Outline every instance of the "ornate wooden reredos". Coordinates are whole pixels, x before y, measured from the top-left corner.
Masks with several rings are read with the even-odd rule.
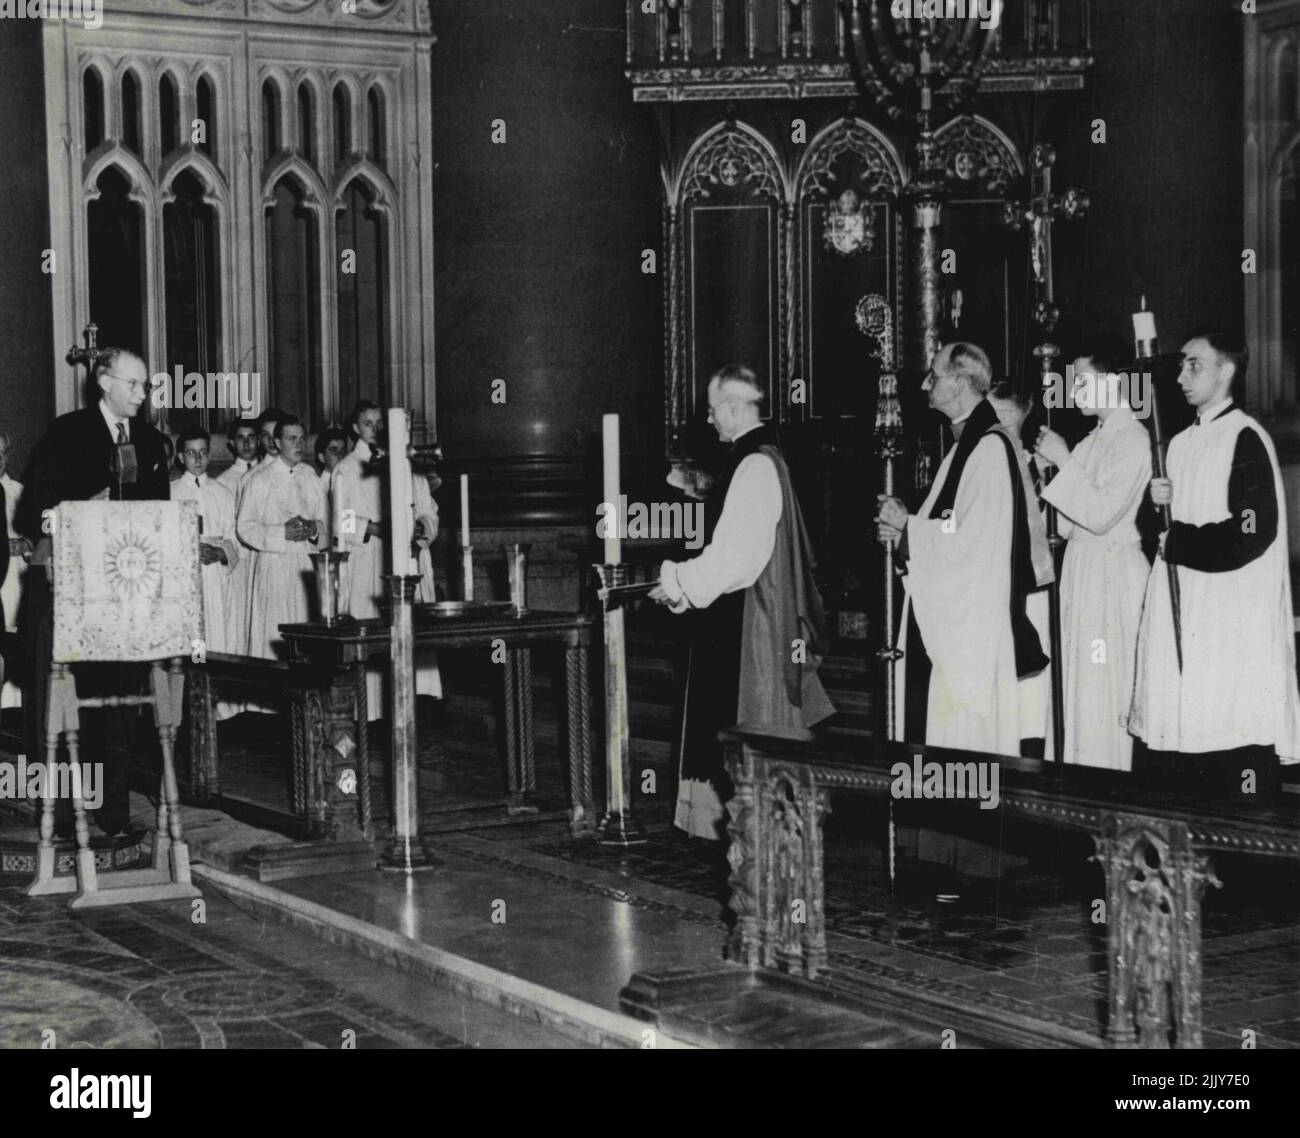
[[[843,448],[843,429],[874,410],[875,372],[851,317],[860,299],[871,292],[886,297],[905,369],[929,364],[915,329],[903,321],[904,302],[917,288],[936,288],[945,332],[958,331],[989,346],[997,369],[1011,373],[1026,246],[999,230],[1000,207],[1023,187],[1028,145],[1018,146],[997,116],[1014,108],[1014,93],[1081,90],[1091,64],[1088,4],[1030,0],[1007,3],[976,101],[935,131],[949,185],[935,255],[955,249],[964,267],[952,275],[919,261],[908,239],[919,206],[903,194],[915,172],[909,136],[859,98],[846,50],[846,31],[837,0],[628,0],[628,72],[635,101],[651,106],[661,137],[664,214],[664,359],[667,456],[686,477],[710,444],[701,427],[707,374],[722,362],[746,358],[766,372],[772,416],[815,449]],[[870,423],[851,432],[869,447]]]
[[[105,0],[102,27],[91,29],[74,20],[50,20],[44,28],[51,243],[58,260],[53,282],[55,358],[61,358],[90,319],[100,327],[100,341],[139,349],[154,369],[260,373],[259,403],[291,407],[316,425],[338,419],[360,395],[412,408],[417,439],[434,431],[434,385],[430,14],[425,0]],[[216,430],[224,418],[205,408],[158,415],[172,430],[194,417]],[[61,413],[78,405],[76,370],[60,373],[56,405]]]
[[[1257,17],[1244,23],[1244,249],[1256,250],[1259,261],[1256,273],[1244,276],[1247,336],[1252,358],[1247,380],[1249,401],[1266,414],[1300,407],[1300,322],[1296,315],[1300,292],[1286,266],[1294,263],[1294,239],[1300,222],[1300,0],[1260,0]]]

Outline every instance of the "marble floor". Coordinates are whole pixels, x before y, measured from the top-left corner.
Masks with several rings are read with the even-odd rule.
[[[508,819],[490,717],[475,705],[438,713],[421,735],[420,788],[422,827],[441,865],[409,879],[375,871],[279,880],[277,890],[614,1012],[633,973],[716,966],[730,919],[722,849],[688,841],[670,827],[673,774],[661,764],[637,763],[637,811],[650,836],[646,845],[618,853],[572,837],[550,808],[563,808],[565,780],[555,734],[542,722],[537,748],[539,816]],[[0,879],[0,966],[18,978],[24,993],[0,1009],[0,1043],[11,1047],[39,1037],[42,1024],[99,1046],[146,1039],[163,1046],[336,1046],[341,1031],[354,1029],[365,1046],[573,1046],[557,1032],[477,1005],[295,930],[252,918],[235,903],[212,895],[207,926],[194,927],[184,906],[153,905],[72,917],[55,901],[29,901],[13,879]],[[1102,882],[1083,845],[1047,832],[1009,835],[1029,861],[999,882],[959,881],[957,903],[938,903],[936,880],[906,860],[891,888],[883,855],[882,819],[857,799],[834,800],[826,843],[826,919],[832,975],[845,986],[883,981],[923,987],[965,1006],[1010,1011],[1099,1038],[1103,1030],[1106,988],[1104,928],[1088,919]],[[1205,1042],[1208,1047],[1241,1047],[1242,1031],[1252,1031],[1259,1047],[1300,1047],[1300,873],[1293,867],[1219,858],[1223,889],[1207,894],[1204,917]],[[249,798],[279,794],[288,768],[274,718],[245,716],[223,727],[223,781]],[[242,848],[267,837],[221,818],[195,824],[192,840],[196,859],[235,868]],[[382,757],[373,771],[377,822],[383,827],[386,774]],[[785,1017],[769,1007],[753,1011],[755,1020]]]

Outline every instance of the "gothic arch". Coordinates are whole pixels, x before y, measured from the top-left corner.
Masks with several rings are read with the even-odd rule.
[[[671,186],[670,201],[680,205],[693,198],[712,196],[709,184],[730,188],[754,181],[749,193],[756,197],[770,196],[781,202],[789,201],[788,187],[775,151],[768,140],[759,131],[743,122],[733,121],[718,124],[703,133],[689,149]]]
[[[336,212],[346,208],[343,198],[353,181],[361,181],[373,192],[375,208],[382,210],[390,219],[395,220],[395,191],[389,179],[369,159],[355,159],[338,171],[334,179],[334,191],[332,197],[332,206]]]
[[[973,189],[997,196],[1006,196],[1010,191],[1013,183],[1025,174],[1025,163],[1016,146],[1001,128],[981,115],[965,115],[952,118],[935,132],[940,162],[947,173],[951,184],[957,187],[968,185]]]
[[[896,148],[884,135],[862,119],[846,118],[831,123],[818,133],[809,144],[797,168],[794,180],[796,200],[801,200],[811,192],[829,193],[826,184],[836,159],[846,154],[856,155],[862,163],[862,197],[898,196],[905,183],[904,163]]]
[[[324,218],[323,206],[330,196],[317,172],[297,154],[287,154],[272,166],[263,177],[261,202],[263,209],[270,208],[274,205],[274,193],[276,185],[287,175],[298,184],[302,192],[303,205],[313,210],[323,222]]]

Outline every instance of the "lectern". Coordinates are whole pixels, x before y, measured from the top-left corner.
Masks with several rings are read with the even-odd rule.
[[[196,898],[202,895],[191,882],[188,849],[182,835],[174,761],[174,743],[183,708],[184,680],[181,658],[204,648],[198,509],[194,502],[132,501],[62,502],[48,518],[53,540],[54,625],[36,878],[28,895],[75,893],[70,909],[147,901]],[[79,752],[80,708],[151,706],[160,736],[163,766],[151,868],[100,872],[95,865],[81,789]],[[150,664],[150,691],[146,692],[79,698],[71,666],[86,663]],[[66,742],[77,846],[75,877],[55,877],[54,800],[60,741]]]

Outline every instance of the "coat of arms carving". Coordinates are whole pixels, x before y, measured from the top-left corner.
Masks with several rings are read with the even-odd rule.
[[[827,210],[824,232],[824,241],[827,248],[847,257],[864,249],[869,250],[873,247],[874,237],[871,222],[869,201],[863,200],[851,189],[845,189]]]

